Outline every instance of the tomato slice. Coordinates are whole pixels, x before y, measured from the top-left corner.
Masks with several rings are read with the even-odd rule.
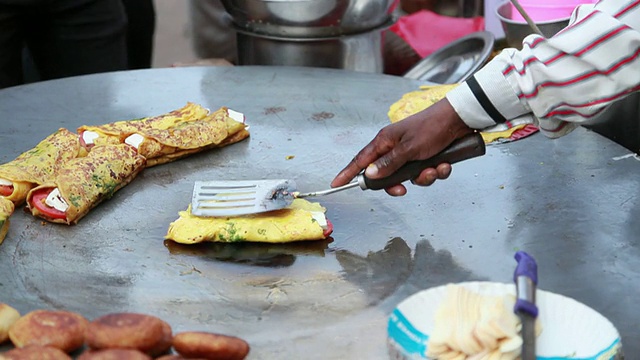
[[[324,230],[323,234],[325,237],[325,238],[329,236],[333,231],[333,224],[328,220],[330,219],[326,219],[327,221],[327,229]]]
[[[53,219],[66,219],[66,215],[65,213],[47,205],[45,202],[46,198],[53,189],[42,189],[37,191],[32,195],[31,204],[33,206],[46,216]]]
[[[0,196],[9,196],[13,193],[14,189],[13,185],[0,185]]]

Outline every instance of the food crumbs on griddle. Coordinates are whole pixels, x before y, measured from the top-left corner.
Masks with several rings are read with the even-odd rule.
[[[44,221],[41,221],[41,226],[44,226],[48,224]]]
[[[290,160],[295,158],[295,156],[293,155],[289,155],[285,157],[286,160]]]
[[[189,275],[195,273],[193,272],[201,274],[201,271],[199,270],[194,266],[192,266],[192,268],[188,270],[184,271],[181,271],[180,274],[181,276],[185,275]]]

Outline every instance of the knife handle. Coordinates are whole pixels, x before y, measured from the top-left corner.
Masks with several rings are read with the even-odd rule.
[[[536,286],[538,283],[537,268],[537,264],[534,258],[527,253],[523,251],[519,251],[514,255],[517,265],[514,274],[514,282],[520,276],[525,276],[531,279]]]
[[[359,181],[362,189],[378,190],[387,188],[415,178],[425,169],[430,168],[434,168],[443,163],[453,164],[465,160],[484,155],[486,151],[485,143],[480,133],[472,133],[461,138],[455,141],[448,147],[438,154],[428,159],[408,162],[391,175],[387,177],[378,179],[371,179],[361,173],[362,181]]]
[[[538,316],[538,309],[536,305],[536,289],[538,280],[537,277],[537,265],[535,259],[525,252],[519,251],[515,253],[515,257],[517,264],[514,274],[514,281],[516,285],[516,303],[514,307],[514,312],[519,313],[525,313],[535,318]]]

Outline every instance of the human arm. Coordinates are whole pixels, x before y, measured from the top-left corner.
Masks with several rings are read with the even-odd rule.
[[[455,139],[474,129],[480,130],[502,122],[524,116],[532,116],[544,134],[550,137],[559,137],[571,131],[581,122],[600,113],[611,103],[638,89],[640,68],[640,4],[633,1],[602,0],[594,6],[581,6],[574,13],[569,26],[551,39],[545,39],[534,34],[524,39],[523,50],[506,49],[468,80],[447,94],[446,99],[398,123],[386,127],[333,179],[332,186],[339,186],[347,182],[366,167],[368,177],[375,178],[387,176],[408,161],[425,159],[441,151]],[[426,169],[414,182],[421,185],[427,185],[438,179],[446,178],[450,170],[449,164],[443,164],[436,169]],[[402,184],[386,190],[393,195],[402,195],[407,191]],[[445,127],[452,127],[448,132]]]

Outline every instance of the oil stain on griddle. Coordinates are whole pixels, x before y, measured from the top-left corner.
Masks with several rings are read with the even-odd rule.
[[[314,113],[311,118],[313,120],[318,121],[322,121],[333,118],[335,115],[334,113],[328,112],[321,112],[317,113]]]

